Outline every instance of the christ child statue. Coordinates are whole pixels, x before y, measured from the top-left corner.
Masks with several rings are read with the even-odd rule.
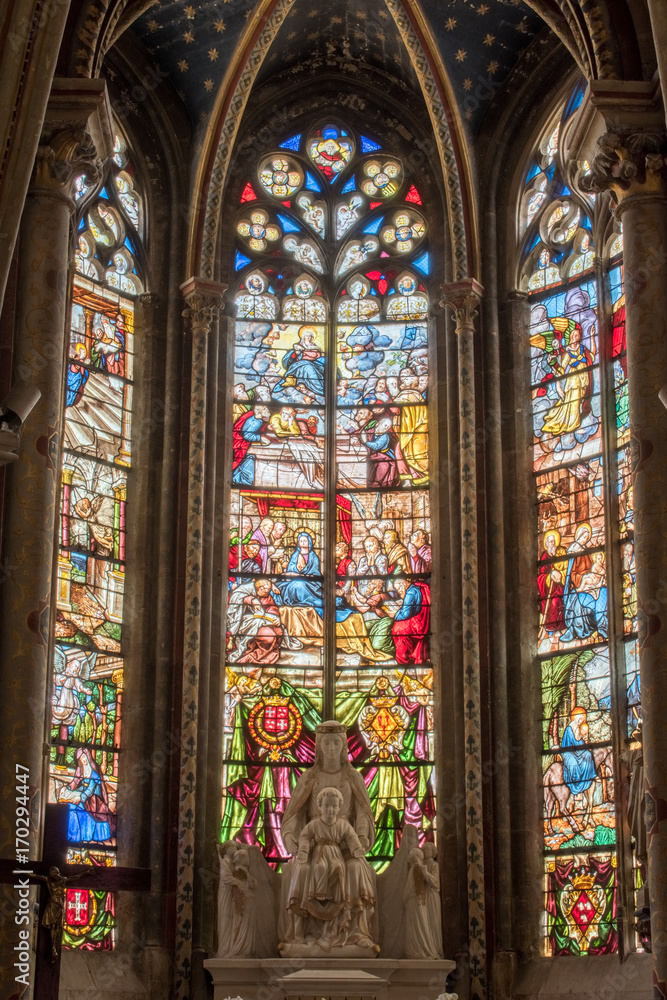
[[[342,929],[341,921],[348,923],[346,913],[352,906],[348,868],[342,849],[343,844],[353,858],[365,859],[365,852],[353,827],[347,820],[338,817],[344,800],[342,794],[336,787],[323,787],[316,798],[320,815],[304,825],[298,840],[298,848],[289,896],[289,907],[294,918],[294,942],[303,941],[306,918],[310,916],[323,923],[319,942],[327,951],[336,943]]]

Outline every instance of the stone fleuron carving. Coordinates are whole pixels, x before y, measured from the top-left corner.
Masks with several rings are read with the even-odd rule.
[[[282,836],[286,849],[297,859],[286,865],[283,876],[282,922],[280,932],[280,952],[285,957],[345,957],[374,957],[380,949],[376,942],[375,921],[376,890],[374,873],[364,856],[374,840],[374,818],[362,776],[349,763],[345,730],[339,722],[325,722],[316,729],[316,758],[314,766],[301,776],[285,812],[282,825]]]
[[[403,896],[405,929],[404,946],[406,959],[443,959],[440,906],[440,884],[438,867],[435,858],[435,848],[433,844],[425,844],[423,850],[416,848],[410,851],[408,858],[409,868]]]
[[[581,188],[593,192],[611,191],[616,203],[620,203],[628,194],[643,192],[657,193],[665,190],[665,165],[667,161],[667,137],[664,132],[653,129],[608,129],[597,139],[598,151],[593,159],[590,172],[581,178]]]
[[[250,860],[248,851],[232,840],[218,846],[218,853],[220,861],[220,878],[218,894],[218,947],[217,956],[221,958],[246,958],[254,955],[256,917],[255,892],[255,880],[249,871]]]

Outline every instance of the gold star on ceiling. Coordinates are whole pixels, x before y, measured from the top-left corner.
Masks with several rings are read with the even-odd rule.
[[[473,116],[474,112],[474,108],[467,108],[465,112],[465,115],[466,119],[471,120]]]
[[[472,79],[468,78],[466,78],[463,82],[463,89],[466,91],[470,91],[472,88]]]
[[[445,26],[448,31],[453,31],[457,23],[457,19],[451,17],[445,22]]]
[[[183,59],[184,60],[179,60],[178,64],[177,64],[180,71],[183,72],[187,71],[189,67],[189,65],[187,61]]]
[[[204,87],[207,92],[211,92],[214,86],[213,81],[209,78],[204,81]]]
[[[221,33],[225,30],[225,24],[223,19],[219,19],[214,22],[214,26],[216,30],[216,32]]]
[[[495,35],[491,34],[492,33],[487,33],[483,41],[484,46],[488,46],[492,45],[495,40]]]
[[[289,41],[293,41],[297,36],[297,32],[295,31],[291,31],[288,35],[287,37]]]
[[[514,26],[516,30],[521,33],[527,33],[528,29],[526,18],[524,17],[519,23]]]
[[[190,6],[184,7],[184,12],[186,16],[189,20],[193,20],[195,16],[195,11],[194,7]]]
[[[481,15],[485,15],[488,11],[490,7],[486,4],[480,4],[477,9],[477,13]]]
[[[377,12],[379,13],[378,14],[381,19],[386,20],[390,17],[387,11],[381,10]]]
[[[187,30],[189,31],[183,33],[183,37],[187,45],[194,41],[194,36],[191,30]]]
[[[367,16],[366,12],[362,10],[357,10],[356,13],[357,17],[361,20],[366,20]]]
[[[385,42],[386,40],[386,35],[384,31],[380,30],[376,32],[376,36],[375,37],[381,42]]]
[[[158,22],[154,19],[153,19],[148,22],[148,27],[150,32],[153,32],[159,28],[159,26]]]
[[[342,17],[338,16],[332,16],[330,22],[331,27],[335,24],[342,24]]]
[[[214,47],[208,50],[208,52],[209,58],[212,62],[217,60],[218,58],[218,52],[217,48]]]
[[[308,33],[307,38],[310,42],[318,38],[319,33],[318,31],[315,31]]]
[[[487,73],[494,74],[498,70],[499,66],[499,62],[494,60],[489,62],[486,68]]]
[[[463,49],[459,48],[456,54],[456,60],[461,63],[464,61],[467,55],[467,51]]]
[[[309,11],[307,15],[308,18],[312,18],[317,16],[319,12],[317,8],[314,8]]]

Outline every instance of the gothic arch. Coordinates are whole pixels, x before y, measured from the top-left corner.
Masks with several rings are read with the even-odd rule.
[[[213,118],[214,124],[206,136],[202,167],[196,180],[193,194],[188,255],[190,272],[209,280],[215,277],[214,257],[217,244],[220,209],[232,152],[242,117],[259,70],[267,53],[295,0],[265,0],[246,32],[220,89]],[[428,41],[423,24],[400,0],[386,0],[387,6],[399,30],[417,74],[432,122],[447,193],[453,278],[459,280],[478,273],[479,261],[475,222],[474,188],[464,132],[443,64],[435,55],[435,46]]]
[[[645,71],[642,61],[639,37],[646,27],[646,12],[640,9],[638,4],[622,0],[601,4],[587,0],[575,5],[566,0],[526,0],[527,4],[535,10],[559,38],[571,54],[588,80],[597,79],[645,79]]]

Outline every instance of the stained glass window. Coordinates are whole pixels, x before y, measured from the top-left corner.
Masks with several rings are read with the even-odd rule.
[[[428,454],[428,225],[418,187],[399,157],[342,123],[323,122],[267,151],[241,187],[236,225],[237,315],[235,333],[222,836],[260,845],[268,862],[278,867],[288,856],[280,834],[281,816],[300,773],[313,761],[316,724],[333,715],[347,726],[350,757],[365,779],[375,814],[377,834],[370,858],[379,870],[393,857],[403,822],[416,824],[423,838],[433,839],[435,818],[432,729],[433,675],[429,652],[431,551]]]
[[[544,948],[548,955],[593,955],[617,951],[623,928],[619,916],[625,899],[634,910],[634,891],[642,883],[638,862],[618,847],[622,796],[614,785],[614,743],[637,739],[641,716],[636,644],[636,611],[622,253],[622,236],[605,206],[565,181],[574,171],[563,159],[563,141],[571,128],[576,102],[572,101],[546,131],[527,174],[519,209],[519,230],[522,242],[522,280],[530,302],[529,354],[531,368],[534,478],[537,521],[536,635],[542,695],[542,791],[544,811],[543,841],[545,872]],[[592,234],[607,231],[606,244],[596,249]],[[575,178],[589,170],[586,162],[574,166]],[[595,273],[595,253],[603,259],[603,270]]]
[[[115,864],[117,838],[116,800],[122,707],[124,652],[124,592],[128,503],[127,480],[132,454],[131,435],[135,301],[142,288],[138,264],[144,210],[124,141],[119,136],[101,188],[94,192],[80,184],[77,193],[78,223],[65,400],[53,683],[49,799],[69,806],[68,861],[109,867]],[[113,947],[114,894],[73,888],[67,890],[64,943],[68,948],[107,949]]]

